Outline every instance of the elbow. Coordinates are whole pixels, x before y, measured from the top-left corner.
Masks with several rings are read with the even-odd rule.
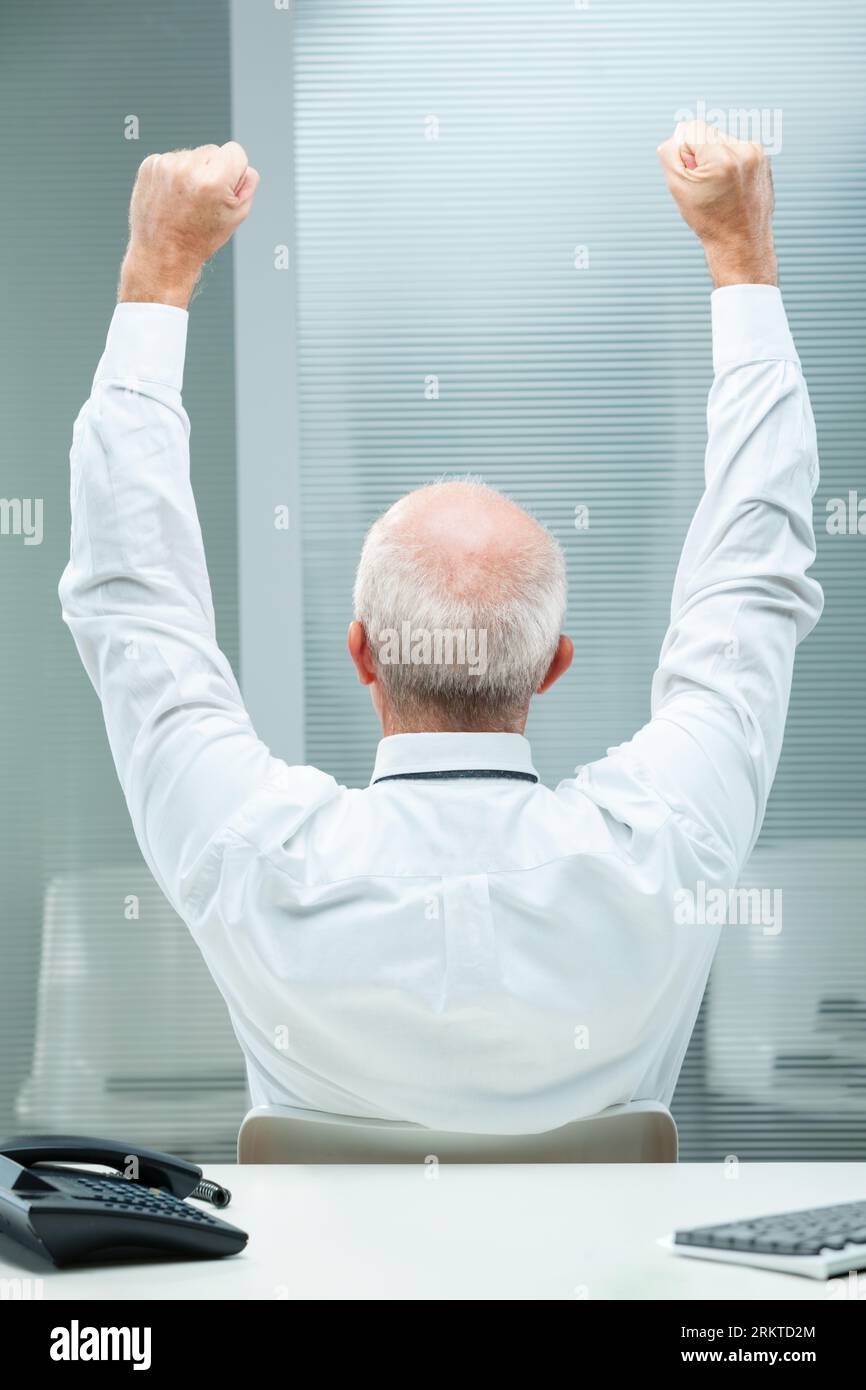
[[[811,632],[818,622],[823,612],[824,606],[824,596],[822,586],[816,581],[809,578],[806,582],[808,589],[808,594],[803,603],[797,628],[797,640],[798,644]]]
[[[76,584],[71,560],[63,570],[58,584],[57,593],[60,604],[62,620],[69,626],[75,604]]]

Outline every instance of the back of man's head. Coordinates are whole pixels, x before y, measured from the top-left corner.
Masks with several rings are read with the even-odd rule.
[[[557,651],[566,601],[565,565],[560,547],[546,529],[512,500],[477,480],[435,482],[402,497],[374,523],[366,538],[359,563],[354,592],[355,618],[363,627],[375,675],[395,728],[406,730],[522,730],[531,696],[542,685]]]

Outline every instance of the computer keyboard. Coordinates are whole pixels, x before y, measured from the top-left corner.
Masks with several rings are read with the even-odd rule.
[[[739,1221],[676,1231],[670,1246],[679,1254],[752,1265],[824,1279],[851,1269],[866,1268],[866,1201],[854,1202],[782,1213]]]

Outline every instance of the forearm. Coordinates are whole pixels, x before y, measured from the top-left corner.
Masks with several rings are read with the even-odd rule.
[[[155,303],[187,309],[202,269],[202,264],[175,256],[167,255],[154,257],[131,247],[124,258],[121,268],[117,294],[118,303]]]
[[[737,236],[719,241],[708,239],[702,243],[714,290],[740,284],[777,284],[777,263],[771,230],[756,237]]]

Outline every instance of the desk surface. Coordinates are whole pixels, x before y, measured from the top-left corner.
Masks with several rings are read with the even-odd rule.
[[[225,1215],[251,1234],[243,1254],[212,1262],[168,1262],[57,1272],[4,1239],[0,1245],[0,1279],[25,1276],[42,1278],[45,1299],[519,1299],[828,1299],[824,1282],[672,1256],[656,1243],[672,1229],[795,1208],[866,1198],[866,1163],[743,1164],[732,1178],[721,1163],[666,1165],[441,1166],[435,1179],[420,1166],[208,1166],[206,1174],[231,1188],[234,1198]]]

